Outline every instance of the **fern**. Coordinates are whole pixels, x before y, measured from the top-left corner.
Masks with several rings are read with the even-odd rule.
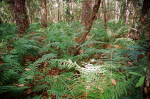
[[[41,26],[37,23],[31,26],[26,35],[24,35],[22,39],[14,36],[15,34],[13,29],[9,36],[4,36],[0,37],[1,42],[0,45],[0,49],[2,49],[1,61],[4,63],[0,65],[1,74],[0,81],[1,86],[0,91],[2,93],[16,92],[17,88],[21,92],[29,86],[32,85],[29,89],[34,93],[38,93],[47,92],[49,99],[52,95],[56,98],[80,99],[84,98],[91,99],[117,99],[125,97],[139,97],[135,94],[139,92],[140,87],[136,88],[135,86],[141,77],[145,75],[146,57],[142,58],[138,63],[137,59],[139,55],[144,55],[145,48],[140,46],[137,42],[125,36],[125,33],[127,33],[128,29],[121,21],[115,22],[113,20],[108,22],[108,29],[105,31],[102,27],[103,23],[99,25],[97,20],[95,25],[92,29],[86,42],[80,45],[74,40],[79,37],[84,30],[79,22],[74,22],[68,23],[62,22],[55,24],[50,25],[47,29],[37,29]],[[80,49],[82,50],[80,54],[76,56],[73,56],[74,51],[76,46],[80,46],[76,49]],[[37,57],[29,61],[24,61],[28,55],[35,56]],[[19,84],[24,84],[24,87],[12,86],[14,83]],[[42,98],[42,95],[38,95],[32,98]],[[32,94],[26,98],[31,98]],[[12,37],[11,41],[9,39]],[[116,83],[115,85],[114,80]]]

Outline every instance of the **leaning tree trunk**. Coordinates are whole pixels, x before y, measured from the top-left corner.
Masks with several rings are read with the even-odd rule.
[[[91,7],[91,2],[92,4],[91,0],[84,0],[82,11],[82,17],[81,24],[85,27],[85,31],[82,33],[80,37],[77,41],[79,45],[83,44],[85,41],[88,34],[89,33],[92,26],[92,25],[97,13],[100,6],[100,4],[101,0],[95,0],[95,3],[92,10]],[[74,55],[78,55],[79,53],[80,48],[79,50],[78,48],[77,52],[76,50]]]
[[[85,28],[86,26],[89,22],[90,18],[88,17],[91,15],[92,7],[92,0],[84,0],[84,2],[82,8],[82,16],[81,23]]]
[[[16,20],[16,25],[18,28],[17,32],[18,34],[22,34],[26,31],[29,26],[28,16],[27,15],[25,5],[25,0],[12,0],[12,5],[14,16],[15,22]]]
[[[41,8],[41,28],[46,28],[47,26],[47,13],[46,0],[41,0],[42,7]]]
[[[147,67],[146,71],[144,84],[143,89],[143,95],[145,99],[150,99],[150,43],[149,46],[147,53]],[[149,25],[150,21],[150,17],[149,19],[148,15],[149,17],[148,13],[149,15],[148,11],[150,8],[150,0],[144,0],[143,4],[142,13],[141,19],[143,19],[141,21],[143,26],[145,27],[145,26],[147,27],[143,30],[148,30],[146,31],[150,32],[150,23]]]
[[[86,2],[90,0],[84,0],[84,2],[83,7],[84,5],[83,10],[84,13],[82,15],[82,25],[85,26],[85,33],[84,31],[78,41],[79,44],[83,44],[85,41],[86,37],[90,31],[91,28],[94,20],[98,11],[100,4],[101,0],[95,0],[95,6],[94,4],[93,9],[91,13],[89,13],[90,11],[88,10],[91,10],[87,7],[90,7],[89,3]]]

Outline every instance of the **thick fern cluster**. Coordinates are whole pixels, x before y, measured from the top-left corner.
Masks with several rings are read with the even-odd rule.
[[[121,98],[126,96],[131,97],[135,96],[134,90],[140,89],[135,87],[136,83],[138,88],[141,84],[137,84],[138,80],[144,75],[145,71],[145,57],[138,61],[138,55],[144,55],[144,48],[139,46],[136,42],[131,39],[126,37],[125,34],[129,29],[120,22],[116,23],[112,21],[108,22],[108,28],[106,31],[102,29],[102,25],[98,20],[95,24],[85,43],[78,45],[75,39],[79,37],[84,30],[79,22],[67,23],[63,22],[51,25],[46,29],[37,29],[41,25],[37,24],[32,25],[28,31],[28,33],[21,38],[15,37],[9,41],[9,39],[5,39],[5,41],[3,36],[0,44],[0,49],[2,49],[1,60],[4,64],[0,64],[1,75],[0,80],[0,93],[7,93],[20,91],[29,96],[28,98],[33,98],[37,99],[43,97],[43,94],[33,96],[33,94],[38,93],[46,93],[45,97],[49,98],[64,99],[62,98],[70,99],[68,98],[75,99],[85,98],[90,99],[116,99]],[[77,45],[80,46],[76,49],[81,49],[79,55],[75,56],[73,54]],[[129,90],[132,88],[134,93],[130,94]]]

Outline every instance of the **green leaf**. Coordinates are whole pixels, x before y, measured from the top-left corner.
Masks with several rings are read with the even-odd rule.
[[[34,79],[31,77],[26,77],[26,79]]]
[[[130,72],[128,73],[135,75],[142,76],[144,76],[136,72]]]
[[[144,82],[145,76],[142,76],[139,80],[137,84],[136,83],[136,87],[138,87],[142,86],[142,85]]]

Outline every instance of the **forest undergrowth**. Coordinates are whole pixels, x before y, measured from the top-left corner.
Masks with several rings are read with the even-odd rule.
[[[103,20],[97,20],[93,26],[90,33],[87,38],[86,42],[80,45],[76,42],[80,35],[84,30],[84,29],[79,22],[69,22],[71,23],[62,22],[50,25],[45,29],[41,29],[39,23],[32,24],[25,34],[20,38],[16,33],[16,29],[15,25],[6,23],[0,24],[0,80],[0,95],[1,99],[57,99],[142,99],[142,94],[141,90],[145,75],[146,69],[146,62],[147,58],[145,55],[146,44],[141,41],[143,40],[135,40],[127,35],[131,29],[126,26],[123,21],[116,22],[112,20],[108,22],[108,27],[105,31]],[[74,54],[77,49],[80,49],[80,54],[75,56]]]

